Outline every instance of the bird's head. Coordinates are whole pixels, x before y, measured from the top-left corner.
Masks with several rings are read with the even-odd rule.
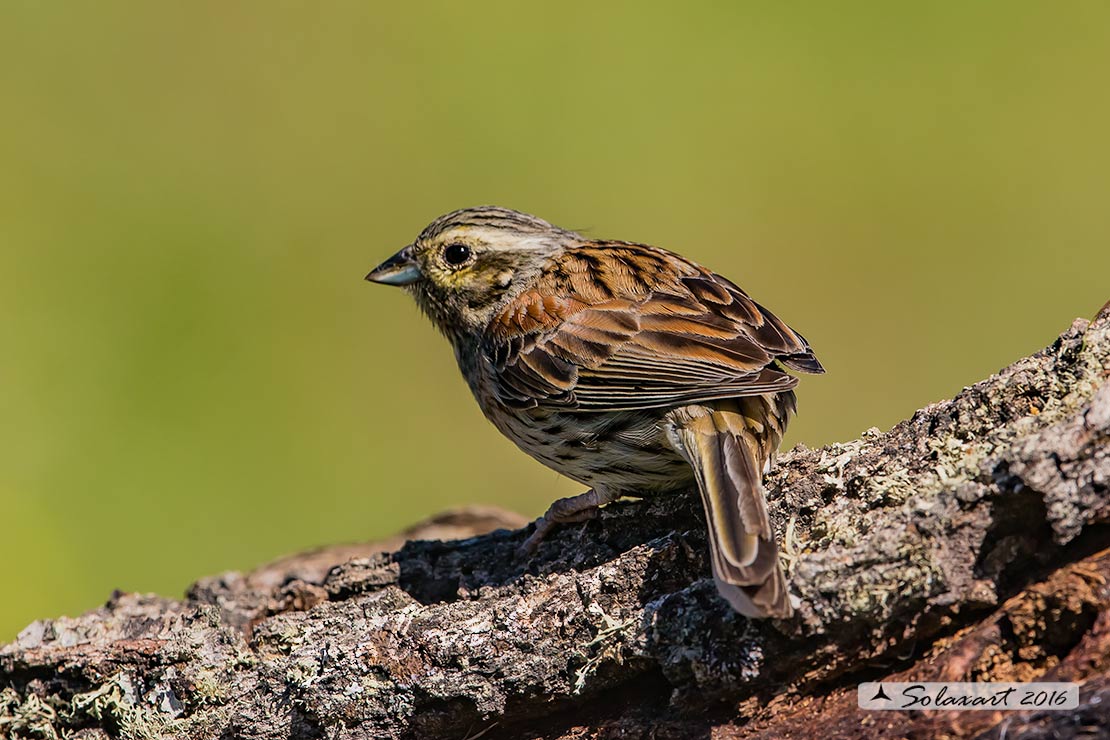
[[[539,218],[505,208],[486,206],[455,211],[440,217],[427,226],[414,241],[374,269],[365,277],[369,281],[403,287],[412,294],[421,308],[443,332],[451,336],[479,331],[487,325],[497,310],[522,292],[552,256],[581,239],[577,234],[558,228]]]

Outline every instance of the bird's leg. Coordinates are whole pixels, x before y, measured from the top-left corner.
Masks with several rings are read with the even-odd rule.
[[[564,498],[554,501],[543,516],[536,520],[534,531],[518,549],[520,555],[532,555],[541,542],[556,525],[584,521],[597,517],[600,506],[617,498],[602,490],[595,488],[578,495]]]

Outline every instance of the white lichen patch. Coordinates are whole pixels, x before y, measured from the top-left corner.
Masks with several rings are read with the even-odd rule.
[[[109,718],[118,727],[121,735],[126,738],[140,740],[171,737],[176,733],[183,734],[184,726],[152,706],[148,706],[140,700],[139,693],[130,674],[120,671],[95,689],[74,696],[66,713],[66,720],[73,724],[79,724],[82,716],[102,721]]]
[[[55,725],[58,719],[56,709],[32,693],[23,698],[12,688],[8,687],[0,690],[0,737],[21,740],[25,738],[41,738],[45,740],[56,740],[60,737]]]

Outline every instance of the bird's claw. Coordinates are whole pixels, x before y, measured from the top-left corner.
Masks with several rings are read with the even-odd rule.
[[[531,558],[535,553],[548,532],[552,527],[555,524],[544,516],[536,520],[534,530],[522,544],[516,549],[516,555],[521,558]]]
[[[572,499],[562,499],[555,502],[544,515],[535,521],[533,531],[529,536],[517,549],[516,553],[518,557],[529,558],[534,555],[540,544],[557,525],[585,521],[598,517],[599,509],[595,504],[583,509],[577,509],[568,503]]]

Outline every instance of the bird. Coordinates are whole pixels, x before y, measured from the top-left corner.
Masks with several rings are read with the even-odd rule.
[[[486,418],[526,454],[590,490],[553,502],[520,549],[531,554],[555,526],[594,518],[600,507],[624,496],[640,497],[698,489],[706,517],[712,574],[719,594],[738,612],[750,618],[790,618],[794,610],[769,517],[763,475],[769,470],[796,405],[797,372],[824,373],[807,340],[729,280],[676,253],[641,243],[592,239],[528,214],[495,205],[456,210],[436,218],[410,243],[371,271],[366,280],[403,288],[451,344],[460,371]]]

